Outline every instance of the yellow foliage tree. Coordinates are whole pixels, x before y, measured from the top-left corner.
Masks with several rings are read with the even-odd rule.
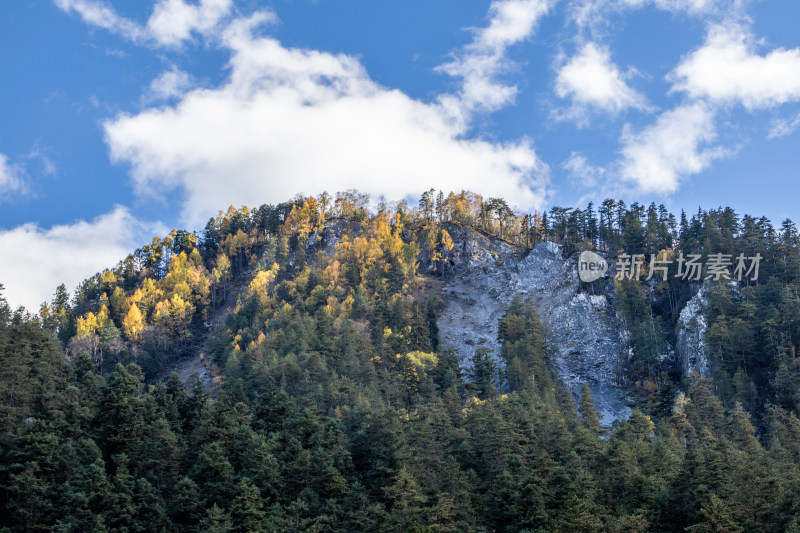
[[[212,292],[212,305],[216,306],[216,291],[220,286],[223,291],[222,300],[224,301],[226,297],[227,281],[231,279],[231,263],[227,255],[225,253],[218,255],[215,268],[212,271],[211,275],[214,285],[214,289]]]
[[[159,287],[154,279],[150,278],[146,278],[143,282],[141,289],[137,289],[132,298],[131,304],[135,302],[138,307],[140,312],[146,317],[159,301],[164,298],[164,291]]]
[[[438,267],[443,277],[444,276],[447,262],[454,247],[454,243],[448,231],[442,228],[440,239],[441,251],[437,253]]]
[[[79,317],[77,321],[77,331],[76,333],[78,337],[83,337],[89,335],[95,334],[99,327],[97,318],[95,314],[90,312],[84,317]]]
[[[136,340],[140,337],[145,325],[145,320],[136,303],[133,303],[130,308],[123,322],[123,329],[127,338],[131,340]]]
[[[120,287],[116,287],[112,293],[110,299],[110,305],[114,315],[115,319],[121,321],[127,312],[127,305],[125,291]]]
[[[194,307],[190,302],[186,301],[177,294],[170,299],[171,328],[172,332],[183,342],[189,337],[189,328],[194,311]]]
[[[196,265],[196,261],[182,252],[174,257],[170,261],[168,273],[160,284],[169,299],[175,294],[179,294],[184,300],[190,300],[195,304],[203,304],[210,293],[210,280],[198,254],[197,257],[200,261],[200,265]],[[193,250],[192,257],[196,256]]]
[[[270,289],[277,276],[279,268],[278,264],[274,263],[270,270],[262,270],[257,273],[249,285],[248,290],[249,294],[259,302],[259,308],[264,309],[269,304],[270,296]]]
[[[416,392],[420,383],[427,372],[438,364],[438,359],[436,354],[419,351],[413,351],[408,353],[396,355],[398,372],[405,383],[410,394]]]

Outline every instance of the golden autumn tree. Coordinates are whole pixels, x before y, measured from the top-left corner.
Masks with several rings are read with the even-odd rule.
[[[84,317],[78,317],[76,327],[76,335],[69,341],[69,350],[72,356],[82,353],[87,354],[96,364],[98,357],[98,351],[100,339],[97,333],[99,327],[99,323],[97,317],[94,313],[90,312]]]
[[[270,299],[270,291],[279,271],[279,267],[276,262],[269,270],[263,270],[258,272],[248,286],[248,291],[250,296],[256,299],[259,304],[259,309],[263,309],[267,307]]]
[[[133,303],[130,308],[123,322],[123,329],[127,338],[130,340],[136,340],[140,337],[145,325],[145,320],[136,303]]]
[[[182,344],[189,338],[190,332],[189,327],[195,310],[192,304],[184,299],[180,295],[176,294],[170,299],[170,316],[171,314],[170,327],[171,333],[177,337]]]
[[[231,278],[231,263],[227,255],[222,253],[217,256],[216,265],[212,271],[211,276],[213,282],[212,299],[212,306],[216,307],[217,303],[217,291],[221,286],[222,290],[222,302],[227,298],[227,283]]]
[[[115,319],[119,323],[123,320],[128,311],[125,291],[120,287],[115,287],[109,299],[111,310]]]
[[[411,352],[396,355],[396,370],[405,385],[408,400],[419,390],[420,383],[425,379],[428,372],[438,364],[438,358],[435,354],[415,350]]]
[[[454,248],[454,243],[452,238],[447,230],[443,229],[441,230],[440,243],[441,250],[439,253],[439,263],[438,268],[442,276],[444,276],[445,272],[451,253]]]

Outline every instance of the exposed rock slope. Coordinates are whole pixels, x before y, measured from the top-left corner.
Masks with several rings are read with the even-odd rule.
[[[630,411],[624,394],[616,384],[616,368],[626,348],[606,292],[594,295],[581,292],[575,261],[562,259],[559,246],[549,242],[539,244],[526,255],[508,243],[470,230],[454,227],[448,229],[455,242],[454,275],[449,278],[442,289],[445,307],[439,322],[440,336],[443,345],[454,349],[465,367],[470,367],[470,359],[477,347],[486,347],[497,357],[500,349],[497,339],[498,321],[516,293],[531,298],[541,318],[551,329],[557,349],[555,367],[562,380],[575,395],[584,381],[589,384],[605,426],[616,419],[626,417]]]
[[[704,338],[707,327],[705,315],[705,309],[708,299],[708,285],[703,285],[682,310],[679,316],[678,325],[677,345],[676,349],[678,358],[684,376],[689,376],[692,372],[696,372],[700,375],[706,377],[710,375],[710,371]]]

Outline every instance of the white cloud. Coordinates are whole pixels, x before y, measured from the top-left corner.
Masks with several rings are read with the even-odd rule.
[[[582,189],[592,189],[601,186],[604,182],[606,171],[604,168],[595,166],[590,164],[585,156],[577,152],[572,151],[567,160],[562,163],[562,167],[569,172],[572,179],[578,183]]]
[[[501,50],[525,39],[531,34],[539,20],[551,7],[552,1],[540,0],[497,0],[492,2],[489,11],[491,18],[489,27],[478,30],[474,41],[475,49],[479,50],[494,49]]]
[[[661,114],[655,123],[638,133],[632,132],[630,127],[626,127],[621,139],[622,147],[622,159],[620,163],[620,175],[624,179],[635,183],[641,191],[665,194],[677,191],[681,178],[704,171],[715,159],[728,155],[730,152],[722,148],[708,145],[715,139],[717,134],[714,122],[715,110],[702,103],[694,103],[681,106]]]
[[[152,15],[147,24],[147,29],[157,42],[163,45],[178,45],[182,42],[191,38],[192,32],[196,31],[204,35],[218,29],[220,21],[232,10],[232,0],[202,0],[196,5],[187,4],[182,0],[161,0],[155,7]]]
[[[23,170],[17,165],[10,163],[6,155],[0,152],[0,202],[13,194],[23,193],[28,189],[23,178]]]
[[[95,0],[54,0],[56,7],[68,13],[76,13],[87,24],[120,34],[129,40],[136,41],[143,40],[146,36],[143,28],[134,22],[118,15],[111,5]]]
[[[588,113],[594,108],[615,116],[628,108],[644,110],[649,108],[645,97],[627,85],[621,72],[611,59],[609,50],[594,43],[586,43],[578,53],[559,68],[556,79],[555,93],[561,98],[568,98],[572,100],[572,105],[568,110],[558,113],[559,118],[575,120],[580,124],[586,122]]]
[[[194,83],[191,76],[186,72],[179,69],[173,66],[170,70],[166,71],[152,81],[145,95],[144,100],[148,102],[170,99],[180,97],[193,87]]]
[[[449,190],[467,189],[512,199],[520,208],[539,208],[543,204],[547,183],[547,169],[526,139],[513,143],[497,143],[463,137],[466,130],[437,103],[418,102],[398,90],[382,87],[371,80],[364,68],[354,57],[284,47],[275,39],[254,37],[251,30],[268,16],[235,21],[224,34],[223,44],[232,51],[229,80],[220,87],[190,90],[175,105],[148,109],[138,114],[118,116],[104,124],[112,161],[131,163],[135,188],[141,195],[179,189],[184,193],[183,219],[190,225],[201,223],[223,206],[283,201],[301,191],[308,194],[356,188],[371,194],[400,198],[434,187]],[[503,41],[493,30],[486,42]],[[508,33],[518,36],[525,32],[516,29]]]
[[[673,12],[685,11],[691,14],[699,14],[711,12],[721,3],[717,0],[619,0],[619,3],[627,7],[634,8],[639,8],[652,5],[662,10]]]
[[[112,211],[91,221],[81,220],[69,225],[58,225],[45,229],[33,223],[29,223],[9,229],[0,229],[0,271],[2,275],[0,282],[5,285],[5,296],[12,307],[23,305],[32,312],[38,311],[40,304],[51,298],[57,286],[62,283],[71,291],[84,279],[103,269],[113,266],[139,245],[156,230],[163,234],[163,228],[144,224],[131,215],[126,208],[117,205]]]
[[[29,153],[24,158],[29,161],[33,161],[38,162],[39,172],[44,175],[52,175],[56,174],[58,170],[56,165],[51,156],[52,149],[37,142]]]
[[[744,7],[749,0],[575,0],[568,6],[568,17],[578,28],[590,30],[594,33],[605,33],[598,30],[607,30],[612,16],[623,14],[636,9],[654,8],[676,14],[680,13],[699,18],[717,18],[721,17],[734,18],[743,16]]]
[[[684,91],[692,98],[704,98],[721,105],[741,103],[749,110],[768,108],[792,101],[800,100],[800,49],[775,49],[764,55],[758,55],[752,35],[743,27],[735,25],[715,25],[710,30],[704,45],[687,56],[668,77],[674,83],[673,90]]]
[[[789,119],[782,118],[774,119],[772,122],[770,131],[767,138],[770,140],[782,138],[792,134],[800,127],[800,114],[797,115]]]
[[[230,13],[233,6],[232,0],[201,0],[197,3],[188,3],[183,0],[159,0],[155,6],[146,26],[121,16],[110,5],[100,0],[54,0],[57,7],[68,13],[75,13],[87,24],[99,27],[118,34],[131,41],[166,46],[177,46],[191,39],[195,32],[205,36],[220,32],[222,20]]]
[[[618,198],[630,196],[633,192],[629,183],[614,178],[618,177],[618,163],[612,163],[607,166],[594,165],[581,153],[573,151],[570,155],[560,166],[566,171],[574,190],[583,194],[574,201],[573,205],[577,207],[606,198]]]
[[[655,123],[637,132],[627,124],[620,139],[620,158],[605,169],[591,166],[580,156],[571,157],[563,166],[575,178],[591,186],[600,182],[601,176],[622,178],[622,182],[635,186],[638,192],[668,194],[677,190],[684,179],[707,169],[717,159],[730,156],[737,150],[717,144],[717,116],[726,106],[741,104],[750,111],[779,106],[785,103],[800,100],[800,49],[775,49],[763,55],[758,52],[759,44],[747,29],[746,0],[691,1],[686,0],[588,0],[572,6],[571,17],[579,27],[595,30],[595,26],[607,23],[606,15],[628,9],[650,7],[697,16],[707,21],[709,30],[704,44],[683,58],[666,79],[673,84],[670,92],[683,92],[686,96],[683,104],[660,115]],[[570,90],[571,86],[592,86],[587,82],[577,82],[569,85],[560,70],[555,89],[560,96],[573,98],[573,106],[564,114],[570,118],[582,117],[589,104],[575,108],[576,97]],[[769,139],[788,135],[800,126],[800,118],[774,120]],[[609,99],[609,112],[623,107],[615,99]],[[602,64],[604,57],[595,60],[585,62],[591,65]],[[595,95],[593,100],[604,101],[601,96]]]
[[[495,111],[513,102],[518,90],[516,86],[504,83],[497,78],[515,67],[514,63],[505,56],[507,48],[528,38],[534,31],[539,21],[550,9],[555,0],[495,0],[490,6],[490,23],[487,27],[475,30],[474,40],[454,57],[452,61],[441,66],[436,70],[461,79],[462,85],[458,95],[445,95],[440,98],[441,105],[457,120],[462,123],[467,123],[471,114],[476,111]]]

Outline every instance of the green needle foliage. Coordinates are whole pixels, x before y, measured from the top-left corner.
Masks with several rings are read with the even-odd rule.
[[[71,299],[63,285],[35,317],[0,300],[0,531],[210,532],[311,531],[491,532],[800,531],[800,361],[800,254],[796,227],[788,220],[777,231],[766,221],[719,209],[676,218],[661,207],[606,201],[601,206],[519,215],[500,199],[427,191],[416,209],[402,203],[370,213],[366,196],[353,191],[252,209],[231,209],[210,220],[201,234],[177,230],[144,246],[116,266],[83,282]],[[764,257],[758,282],[709,283],[706,344],[714,375],[685,377],[664,354],[674,343],[678,314],[700,285],[672,278],[620,282],[614,287],[616,311],[634,352],[617,376],[637,400],[632,416],[603,428],[588,384],[573,398],[554,372],[555,343],[532,303],[516,297],[499,322],[499,354],[477,349],[466,373],[438,336],[442,281],[459,275],[457,260],[469,232],[487,234],[516,246],[520,253],[546,239],[560,243],[566,256],[585,248],[607,253],[759,253]],[[164,370],[185,360],[199,363],[214,379],[170,377]]]

